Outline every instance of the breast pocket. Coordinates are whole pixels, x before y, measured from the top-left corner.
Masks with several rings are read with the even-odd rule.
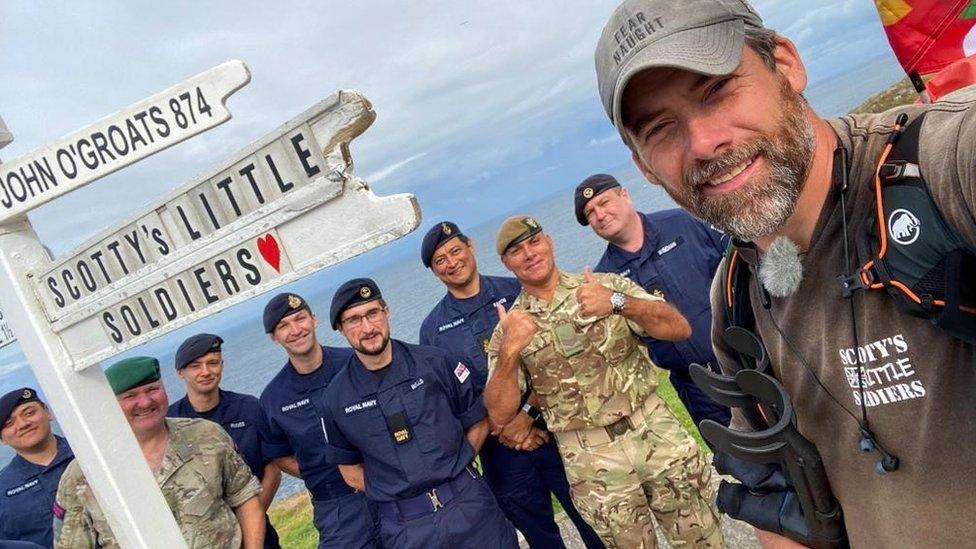
[[[522,353],[522,358],[527,367],[529,377],[528,384],[530,389],[535,392],[543,406],[548,406],[557,401],[571,401],[579,395],[580,385],[571,361],[580,359],[586,353],[577,353],[571,358],[564,356],[555,343],[555,336],[550,330],[539,332]]]
[[[451,429],[453,412],[444,395],[433,387],[433,381],[425,378],[420,386],[410,387],[418,381],[405,382],[402,397],[405,413],[413,439],[417,444],[421,451],[430,453],[439,451],[443,448],[449,448],[453,438],[454,429]]]
[[[6,492],[17,491],[11,495],[4,494],[0,504],[0,524],[5,532],[17,532],[22,536],[26,536],[36,534],[35,530],[40,531],[51,525],[48,521],[43,528],[35,528],[39,517],[50,516],[52,506],[47,495],[45,494],[40,482],[36,482],[32,487],[24,488],[26,484],[16,487],[6,489]]]
[[[599,319],[580,319],[577,324],[595,350],[604,358],[608,366],[615,366],[637,349],[638,342],[637,338],[633,337],[629,327],[624,318],[618,315],[613,315]]]

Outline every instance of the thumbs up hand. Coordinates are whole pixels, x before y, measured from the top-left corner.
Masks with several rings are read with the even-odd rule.
[[[578,287],[576,291],[576,298],[580,306],[581,315],[585,317],[602,317],[611,314],[612,310],[612,306],[610,300],[612,290],[599,282],[593,275],[588,265],[584,270],[584,274],[585,282]]]
[[[514,353],[520,353],[531,341],[538,330],[537,325],[533,318],[520,308],[508,312],[502,304],[496,304],[496,309],[498,313],[502,334],[501,350]]]

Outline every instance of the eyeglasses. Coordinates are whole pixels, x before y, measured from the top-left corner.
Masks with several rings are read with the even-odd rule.
[[[348,329],[362,326],[364,320],[365,320],[371,323],[375,323],[380,320],[381,316],[386,309],[385,307],[379,307],[371,310],[364,314],[350,316],[341,320],[343,327]]]

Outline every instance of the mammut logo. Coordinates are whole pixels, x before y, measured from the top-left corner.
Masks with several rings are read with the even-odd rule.
[[[920,220],[911,212],[904,209],[897,209],[891,213],[888,219],[888,232],[891,238],[900,245],[909,245],[916,241],[920,233]]]

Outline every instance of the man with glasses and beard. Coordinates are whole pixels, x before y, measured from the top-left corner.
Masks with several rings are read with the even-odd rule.
[[[345,337],[356,353],[324,392],[325,428],[329,454],[348,484],[378,503],[382,546],[394,548],[458,547],[465,548],[517,548],[514,529],[503,515],[486,483],[470,464],[488,433],[486,410],[466,364],[442,350],[432,347],[413,345],[390,339],[389,310],[375,282],[366,278],[352,279],[337,289],[330,310],[331,325]]]
[[[595,49],[598,86],[605,111],[632,152],[633,161],[649,181],[662,186],[685,210],[735,237],[740,266],[752,275],[748,300],[755,330],[766,346],[773,373],[792,398],[799,430],[818,447],[836,499],[841,505],[851,547],[949,547],[969,544],[976,536],[974,485],[976,481],[976,410],[971,404],[976,390],[976,348],[924,319],[901,312],[895,299],[882,291],[856,291],[848,302],[840,279],[851,273],[846,264],[864,265],[873,255],[853,245],[877,213],[873,185],[903,112],[910,127],[923,114],[914,159],[904,164],[906,174],[921,174],[929,197],[919,197],[917,205],[930,200],[963,247],[976,250],[976,91],[968,87],[934,104],[903,107],[888,112],[823,119],[801,97],[809,79],[794,43],[770,30],[744,0],[626,0],[612,14]],[[725,318],[715,314],[712,337],[717,358],[725,370],[735,370],[738,357],[724,341]],[[722,277],[716,277],[712,290],[712,310],[725,307]],[[788,543],[782,537],[759,533],[767,543]],[[923,235],[936,230],[936,223],[918,227]],[[852,254],[845,258],[845,241],[852,241]],[[949,291],[972,283],[963,277]]]

